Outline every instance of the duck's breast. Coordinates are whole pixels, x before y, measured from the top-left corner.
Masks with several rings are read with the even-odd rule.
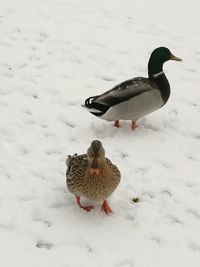
[[[106,169],[102,170],[98,176],[96,174],[92,175],[86,175],[86,176],[84,180],[84,184],[82,188],[82,195],[86,197],[91,200],[98,201],[102,201],[107,199],[113,192],[117,187],[120,181],[120,173],[116,166],[111,167],[107,167]]]

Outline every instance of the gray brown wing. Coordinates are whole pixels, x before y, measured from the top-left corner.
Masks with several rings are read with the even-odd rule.
[[[107,157],[106,159],[107,163],[110,167],[112,171],[116,174],[116,176],[120,181],[121,175],[121,174],[117,166],[112,163]]]
[[[75,171],[75,170],[80,168],[80,166],[85,167],[88,163],[87,158],[87,154],[84,154],[80,155],[74,154],[73,156],[69,155],[66,160],[67,169],[66,174],[66,176],[69,176],[70,174],[71,173]]]
[[[68,160],[67,158],[68,164],[68,168],[66,174],[66,183],[68,188],[70,192],[76,194],[76,195],[80,193],[81,191],[83,178],[84,178],[86,170],[88,166],[87,154],[79,155],[76,154],[72,156],[68,156]]]
[[[94,102],[109,106],[112,106],[128,100],[133,97],[137,96],[145,92],[150,91],[156,88],[157,87],[155,83],[148,81],[150,80],[146,78],[142,78],[138,77],[124,82],[118,85],[112,89],[99,96],[98,96],[93,100]]]

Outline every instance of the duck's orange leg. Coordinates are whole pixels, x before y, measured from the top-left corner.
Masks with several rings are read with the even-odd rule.
[[[108,216],[109,213],[113,213],[113,212],[109,206],[106,200],[105,199],[102,205],[102,209]]]
[[[85,206],[81,205],[80,200],[80,196],[76,196],[76,200],[78,205],[79,205],[79,207],[87,211],[87,212],[91,211],[91,209],[95,208],[92,206]]]
[[[116,120],[114,124],[115,127],[119,128],[120,127],[119,120]]]
[[[138,127],[138,126],[135,121],[132,120],[131,128],[134,130],[134,129]]]

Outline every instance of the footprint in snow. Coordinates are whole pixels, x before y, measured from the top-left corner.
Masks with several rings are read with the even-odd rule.
[[[195,241],[191,242],[190,242],[188,247],[193,251],[195,251],[200,252],[200,244]]]
[[[52,248],[54,245],[54,244],[47,242],[42,241],[38,241],[36,246],[37,248],[41,248],[48,249],[48,250]]]

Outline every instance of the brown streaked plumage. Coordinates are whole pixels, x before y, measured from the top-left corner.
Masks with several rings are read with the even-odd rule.
[[[67,169],[66,178],[67,186],[70,192],[76,196],[77,203],[79,206],[89,212],[94,206],[82,206],[80,202],[80,197],[83,196],[93,201],[103,201],[102,208],[106,214],[113,213],[109,206],[106,200],[113,192],[117,187],[120,181],[121,175],[118,169],[109,159],[105,157],[105,151],[100,141],[94,140],[91,145],[88,149],[87,154],[69,156],[66,160]]]

